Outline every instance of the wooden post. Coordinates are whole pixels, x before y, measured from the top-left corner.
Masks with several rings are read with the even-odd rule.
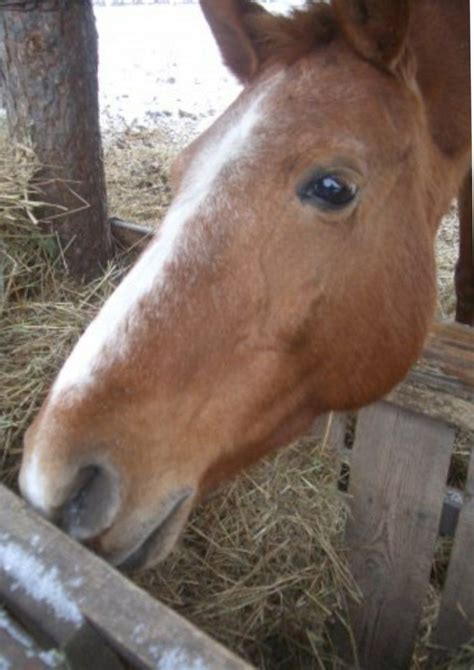
[[[430,572],[443,502],[445,485],[454,438],[454,430],[446,425],[385,403],[378,403],[359,412],[349,486],[352,514],[347,527],[348,554],[351,570],[363,596],[361,604],[350,606],[350,619],[358,654],[355,666],[368,670],[404,670],[409,668],[424,597],[428,588]]]
[[[435,646],[439,648],[434,655],[437,664],[447,659],[450,654],[474,639],[474,451],[471,455],[467,484],[464,495],[464,502],[459,519],[445,585],[442,597],[439,616],[434,639]]]

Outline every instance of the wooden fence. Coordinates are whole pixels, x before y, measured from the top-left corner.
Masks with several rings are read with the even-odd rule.
[[[243,670],[250,667],[168,608],[152,598],[99,558],[72,540],[35,513],[21,500],[6,488],[0,486],[0,602],[8,608],[0,611],[0,668],[33,670],[54,667],[72,670],[117,670],[126,667],[166,670]]]
[[[353,664],[366,670],[394,670],[409,668],[424,603],[427,594],[437,541],[440,536],[452,536],[454,540],[438,618],[431,641],[433,651],[430,666],[435,667],[449,658],[450,654],[474,639],[474,458],[472,452],[464,490],[449,488],[447,482],[457,427],[474,432],[474,329],[456,324],[436,326],[420,362],[386,400],[361,410],[356,419],[355,438],[351,450],[345,447],[347,416],[333,417],[329,438],[348,468],[348,487],[352,514],[345,533],[352,572],[362,594],[361,604],[350,608],[353,640],[349,640],[344,630],[335,630],[336,643]],[[353,658],[354,639],[358,657]]]

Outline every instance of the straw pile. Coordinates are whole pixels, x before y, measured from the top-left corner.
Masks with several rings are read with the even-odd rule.
[[[179,548],[162,566],[143,575],[140,584],[258,667],[271,669],[322,668],[325,662],[336,659],[325,635],[325,620],[343,612],[346,595],[358,596],[345,564],[342,537],[346,516],[345,504],[335,485],[338,474],[336,459],[322,444],[308,439],[300,442],[268,459],[226,487],[195,512]]]
[[[127,129],[121,133],[112,132],[106,137],[105,152],[109,206],[110,212],[115,216],[152,227],[162,220],[171,199],[171,191],[168,181],[168,174],[171,161],[178,150],[176,146],[165,140],[162,133],[157,130],[135,130]]]
[[[30,150],[26,147],[9,146],[4,128],[0,133],[0,307],[2,323],[0,341],[0,479],[13,484],[17,470],[21,447],[21,436],[40,404],[54,375],[74,342],[106,295],[110,293],[120,274],[119,268],[110,268],[98,282],[86,287],[78,287],[65,276],[59,245],[54,236],[42,234],[36,217],[41,210],[41,184],[31,185],[37,166]]]
[[[163,565],[136,578],[141,585],[262,669],[337,667],[336,659],[325,632],[325,620],[343,615],[346,599],[357,595],[346,568],[342,534],[347,514],[343,496],[336,491],[340,467],[330,449],[320,441],[305,440],[257,466],[218,492],[195,512],[178,549]],[[13,483],[19,460],[22,434],[73,342],[124,273],[123,258],[98,281],[86,287],[76,287],[64,274],[60,250],[54,238],[40,234],[37,222],[41,192],[31,194],[30,180],[36,168],[32,154],[25,148],[12,149],[0,134],[0,242],[2,246],[2,328],[0,336],[0,479]],[[139,131],[109,137],[106,158],[111,213],[138,222],[158,223],[169,202],[168,165],[175,150],[155,131]],[[444,275],[448,276],[456,252],[449,241],[441,255]],[[438,594],[433,589],[433,605],[424,619],[424,638],[434,617]],[[442,292],[442,311],[452,314],[452,290]],[[422,668],[427,646],[422,636],[420,643],[416,668]],[[454,224],[448,222],[444,236],[449,240]]]

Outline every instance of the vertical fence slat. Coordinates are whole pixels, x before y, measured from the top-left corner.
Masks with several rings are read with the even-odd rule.
[[[317,439],[325,440],[328,448],[332,450],[336,453],[343,454],[345,435],[349,416],[345,413],[331,412],[318,417],[314,423],[311,430],[311,435]]]
[[[358,663],[366,670],[395,670],[409,667],[424,597],[428,586],[431,566],[443,502],[445,484],[454,440],[454,430],[444,424],[385,403],[378,403],[359,412],[352,460],[349,491],[352,496],[352,517],[348,525],[347,536],[351,568],[363,595],[363,603],[351,607],[351,623],[359,656]]]
[[[433,643],[441,648],[434,656],[438,662],[448,654],[474,638],[474,451],[471,456],[463,506],[461,510],[458,523],[445,586],[442,597],[438,622]]]

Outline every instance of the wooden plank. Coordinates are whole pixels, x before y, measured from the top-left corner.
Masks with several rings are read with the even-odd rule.
[[[117,655],[105,641],[98,631],[86,621],[77,632],[68,638],[61,648],[67,660],[68,670],[89,670],[92,668],[100,668],[100,670],[124,670],[125,666]]]
[[[121,219],[116,217],[109,218],[109,222],[113,237],[119,242],[121,246],[127,249],[134,249],[138,251],[142,251],[147,246],[155,231],[155,230],[127,221]]]
[[[213,670],[243,670],[249,666],[174,612],[148,595],[99,558],[75,542],[36,514],[21,500],[5,487],[0,486],[0,596],[4,598],[9,608],[13,605],[25,612],[38,628],[59,646],[78,633],[87,621],[134,667]]]
[[[402,407],[446,422],[468,430],[474,430],[474,329],[460,324],[451,323],[435,325],[424,349],[422,357],[403,382],[387,396],[387,400]]]
[[[334,451],[339,454],[342,454],[344,450],[345,435],[347,427],[348,415],[345,413],[331,412],[319,416],[315,421],[311,429],[311,434],[315,439],[322,440],[327,448]]]
[[[349,486],[352,512],[347,529],[348,553],[353,574],[363,596],[362,604],[350,606],[350,617],[361,668],[368,670],[396,670],[409,667],[423,601],[428,586],[431,566],[439,525],[449,464],[454,438],[454,430],[443,424],[385,403],[378,403],[359,412]]]
[[[0,607],[0,668],[7,670],[11,669],[34,670],[45,670],[53,668],[60,670],[66,669],[66,665],[64,659],[61,654],[53,651],[46,651],[40,648],[27,633],[4,609]]]
[[[463,504],[464,495],[460,490],[446,485],[445,489],[443,505],[439,529],[439,535],[445,537],[454,537],[460,512]],[[351,465],[353,450],[344,446],[338,450],[342,462]]]
[[[464,496],[464,503],[460,513],[455,539],[440,607],[440,611],[434,639],[434,643],[439,649],[435,656],[437,663],[447,658],[450,653],[474,639],[474,453],[472,453],[466,488]]]

